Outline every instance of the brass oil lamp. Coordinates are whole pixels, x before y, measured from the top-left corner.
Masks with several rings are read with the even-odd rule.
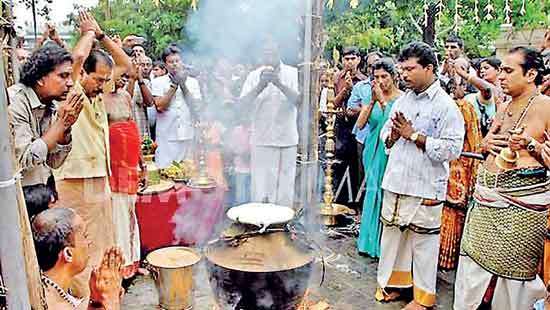
[[[192,188],[209,190],[210,189],[214,189],[216,186],[216,182],[213,178],[208,175],[205,158],[206,149],[205,146],[205,141],[207,126],[197,122],[196,126],[199,131],[199,146],[200,150],[199,157],[199,172],[198,176],[191,178],[188,184],[188,186]]]
[[[519,153],[517,151],[513,151],[508,147],[502,149],[495,159],[495,163],[498,168],[502,170],[511,170],[516,168],[517,161],[519,157]],[[520,127],[522,128],[513,129],[508,132],[511,134],[519,134],[523,133],[524,127]]]
[[[345,214],[355,214],[355,211],[341,204],[334,203],[333,182],[333,171],[332,166],[334,162],[336,145],[335,142],[335,128],[336,116],[338,112],[335,108],[334,103],[335,98],[334,83],[334,74],[333,70],[328,70],[329,84],[327,95],[326,124],[327,122],[326,133],[325,153],[326,159],[325,180],[324,188],[323,201],[320,205],[320,216],[322,223],[326,226],[335,226],[337,223],[337,216]]]

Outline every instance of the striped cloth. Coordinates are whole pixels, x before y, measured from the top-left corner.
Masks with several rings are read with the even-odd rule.
[[[143,98],[138,83],[136,83],[134,87],[134,95],[132,99],[132,115],[138,127],[141,139],[146,135],[151,137],[150,131],[147,114],[146,108],[143,104]],[[144,79],[145,85],[150,88],[151,86],[151,82]]]

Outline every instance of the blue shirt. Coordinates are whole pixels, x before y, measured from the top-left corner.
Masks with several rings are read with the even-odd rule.
[[[352,91],[347,103],[347,108],[354,108],[359,107],[360,104],[364,105],[368,105],[370,103],[372,96],[372,90],[371,85],[369,80],[364,80],[357,83],[353,86]],[[369,133],[369,128],[368,123],[362,128],[364,129],[359,129],[356,124],[351,132],[356,136],[357,141],[363,144],[365,140]]]

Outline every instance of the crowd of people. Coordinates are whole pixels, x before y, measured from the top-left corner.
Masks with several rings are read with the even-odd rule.
[[[545,298],[549,275],[550,254],[546,232],[549,202],[550,132],[550,70],[548,66],[550,43],[550,30],[541,51],[526,47],[514,47],[501,60],[496,57],[470,59],[465,55],[463,41],[457,36],[451,35],[445,40],[444,53],[440,58],[427,44],[415,42],[405,46],[396,59],[375,52],[364,55],[355,47],[343,48],[341,69],[329,69],[321,75],[321,113],[325,112],[330,75],[334,75],[334,104],[337,108],[336,127],[336,156],[342,163],[336,170],[337,180],[349,172],[351,184],[364,190],[357,247],[358,253],[379,259],[375,299],[385,302],[397,301],[411,289],[413,299],[404,309],[429,309],[436,305],[436,283],[438,270],[457,270],[454,309],[532,309],[536,302]],[[344,203],[352,201],[345,194],[339,198]],[[364,72],[360,70],[363,60],[366,65]]]
[[[37,49],[31,54],[19,49],[16,56],[21,63],[19,82],[8,89],[10,118],[23,188],[48,305],[55,309],[92,308],[120,309],[121,279],[148,272],[141,268],[139,228],[135,210],[138,191],[147,186],[147,168],[141,150],[142,140],[150,138],[156,142],[155,163],[163,169],[175,161],[196,159],[199,142],[206,144],[208,172],[226,192],[230,206],[251,201],[293,206],[298,146],[299,89],[297,68],[283,63],[277,42],[267,36],[262,42],[261,61],[245,66],[220,57],[210,67],[200,69],[186,63],[181,49],[175,43],[168,46],[157,61],[147,55],[143,38],[133,35],[122,38],[107,35],[88,12],[79,12],[80,39],[70,51],[52,26],[47,26]],[[445,40],[445,55],[441,58],[426,43],[414,42],[404,47],[396,59],[375,51],[364,56],[356,47],[343,48],[341,69],[321,73],[320,114],[326,113],[327,89],[334,88],[334,104],[339,111],[336,118],[336,157],[339,161],[333,178],[338,181],[348,176],[353,188],[364,187],[357,247],[360,253],[379,259],[376,299],[387,303],[399,299],[412,289],[413,300],[406,306],[407,310],[432,308],[436,303],[437,271],[457,269],[454,309],[475,309],[486,304],[496,309],[531,309],[537,301],[545,298],[550,275],[550,240],[546,237],[549,201],[550,133],[550,31],[541,51],[525,47],[512,48],[502,60],[495,57],[470,60],[465,56],[463,40],[453,35]],[[355,197],[339,197],[346,201]]]
[[[28,214],[31,219],[37,254],[48,303],[57,309],[87,305],[91,308],[112,305],[112,299],[119,294],[120,283],[100,286],[93,284],[120,271],[120,276],[114,282],[148,272],[141,268],[139,227],[135,210],[138,192],[148,186],[147,168],[142,151],[142,142],[147,139],[155,140],[154,161],[159,168],[167,168],[174,162],[191,159],[196,161],[201,149],[205,150],[208,173],[225,192],[228,206],[258,200],[291,206],[293,201],[298,137],[297,127],[298,70],[282,62],[278,44],[268,36],[261,43],[260,59],[254,64],[242,65],[221,57],[207,68],[200,69],[184,61],[182,50],[175,44],[170,44],[155,62],[146,53],[143,38],[133,35],[122,38],[107,35],[91,15],[84,11],[79,13],[80,38],[71,51],[57,34],[55,27],[48,25],[32,54],[19,47],[17,54],[20,65],[20,81],[8,89],[10,119]],[[93,266],[104,266],[95,271]],[[242,113],[243,107],[251,113]]]

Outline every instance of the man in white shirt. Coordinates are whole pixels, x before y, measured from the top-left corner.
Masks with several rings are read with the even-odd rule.
[[[188,76],[188,72],[184,68],[180,49],[174,46],[170,46],[162,53],[162,59],[166,64],[169,74],[157,78],[152,81],[152,87],[151,92],[155,99],[154,103],[158,112],[157,117],[156,136],[156,140],[158,147],[155,154],[155,162],[159,168],[166,168],[174,161],[192,158],[192,144],[194,135],[193,122],[197,121],[193,117],[193,111],[197,101],[201,99],[200,88],[197,80]]]
[[[390,113],[391,117],[384,126],[381,133],[381,138],[385,143],[389,157],[382,185],[384,193],[381,215],[383,230],[381,241],[381,252],[377,279],[379,287],[376,293],[376,299],[380,301],[391,301],[399,297],[399,289],[413,287],[414,299],[403,309],[410,310],[433,308],[435,300],[442,204],[445,199],[449,174],[449,162],[459,156],[462,149],[464,136],[464,120],[455,103],[441,87],[436,75],[437,60],[430,46],[424,43],[413,42],[402,51],[399,58],[402,70],[402,77],[410,90],[395,102]]]
[[[251,157],[252,201],[266,201],[286,206],[292,206],[294,195],[294,191],[298,137],[297,122],[298,74],[297,68],[282,64],[278,48],[274,42],[267,42],[264,47],[263,54],[263,61],[264,65],[249,74],[242,88],[241,99],[246,106],[252,108],[253,118],[251,145],[252,143]]]

